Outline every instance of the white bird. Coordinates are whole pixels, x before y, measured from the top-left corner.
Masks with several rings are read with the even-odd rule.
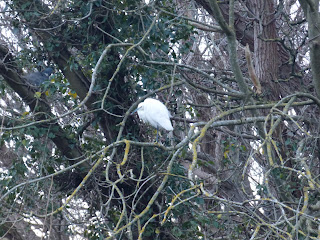
[[[148,123],[157,129],[157,137],[156,141],[158,141],[158,133],[159,127],[164,129],[168,131],[172,131],[173,129],[170,119],[170,114],[168,110],[165,105],[158,100],[150,98],[146,98],[143,103],[142,101],[138,106],[138,107],[132,114],[136,112],[137,111],[139,118],[144,121],[142,122]]]

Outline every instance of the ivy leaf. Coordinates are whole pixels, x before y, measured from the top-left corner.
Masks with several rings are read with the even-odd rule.
[[[29,111],[26,111],[22,113],[23,118],[24,117],[30,113]]]
[[[77,93],[72,93],[74,92],[70,91],[69,90],[68,95],[74,98],[75,100],[77,97]]]
[[[38,99],[41,97],[41,92],[35,92],[34,96],[37,100]]]

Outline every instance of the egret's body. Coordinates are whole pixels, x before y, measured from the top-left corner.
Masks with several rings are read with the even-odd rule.
[[[144,122],[149,124],[157,129],[162,128],[168,131],[172,131],[173,129],[170,119],[170,114],[168,110],[164,104],[159,101],[155,99],[150,98],[146,98],[143,102],[139,104],[137,110],[136,110],[140,119]],[[158,131],[157,133],[157,139],[158,137]]]

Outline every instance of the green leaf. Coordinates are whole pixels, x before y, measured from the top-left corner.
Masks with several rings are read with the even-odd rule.
[[[38,99],[41,97],[41,92],[35,92],[34,95],[35,98]]]
[[[172,234],[177,237],[179,237],[183,234],[180,228],[176,227],[175,226],[172,230]]]

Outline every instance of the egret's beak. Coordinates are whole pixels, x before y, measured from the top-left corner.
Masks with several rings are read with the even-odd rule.
[[[138,111],[141,107],[139,107],[133,111],[130,115],[132,115]]]

